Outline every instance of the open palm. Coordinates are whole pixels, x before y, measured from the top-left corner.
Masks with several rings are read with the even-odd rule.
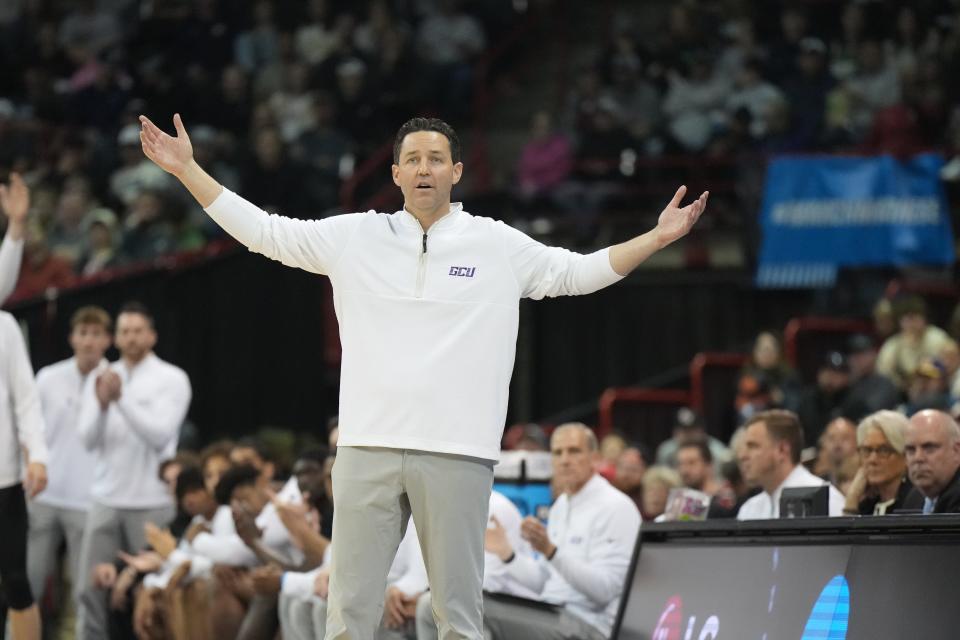
[[[681,208],[680,205],[687,190],[686,186],[681,186],[671,201],[658,217],[657,231],[663,247],[686,235],[695,224],[706,207],[709,192],[705,192],[693,203]]]
[[[145,116],[141,115],[139,118],[142,126],[140,136],[143,150],[146,156],[164,170],[176,176],[182,173],[193,159],[192,145],[179,114],[174,114],[173,121],[177,133],[176,138],[167,134],[160,129]]]
[[[12,222],[23,222],[26,218],[29,207],[29,190],[21,176],[17,173],[11,173],[9,185],[0,184],[0,207]]]

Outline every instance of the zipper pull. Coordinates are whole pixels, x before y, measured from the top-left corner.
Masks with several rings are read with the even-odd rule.
[[[422,237],[422,253],[425,254],[427,253],[427,233],[424,233]]]

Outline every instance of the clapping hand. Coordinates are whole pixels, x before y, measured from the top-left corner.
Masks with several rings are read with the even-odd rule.
[[[487,527],[485,531],[485,538],[484,545],[485,551],[492,553],[503,561],[509,558],[514,552],[507,537],[506,532],[496,516],[491,516]]]
[[[530,542],[531,546],[537,551],[547,557],[550,557],[557,548],[551,541],[546,528],[541,521],[532,516],[528,516],[522,521],[521,528],[521,534],[523,538]]]

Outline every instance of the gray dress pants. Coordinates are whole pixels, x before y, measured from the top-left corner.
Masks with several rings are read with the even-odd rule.
[[[441,640],[482,640],[482,609],[483,545],[493,478],[493,461],[470,457],[400,449],[340,446],[333,469],[334,515],[331,575],[325,638],[329,640],[374,640],[382,617],[387,576],[411,513],[417,530],[433,597],[432,608]]]

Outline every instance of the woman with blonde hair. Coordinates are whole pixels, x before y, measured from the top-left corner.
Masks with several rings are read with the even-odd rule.
[[[857,442],[861,465],[847,493],[844,513],[851,515],[886,515],[901,507],[912,486],[907,476],[907,469],[904,452],[905,433],[909,421],[903,414],[888,410],[882,410],[869,415],[861,421],[857,428]]]

